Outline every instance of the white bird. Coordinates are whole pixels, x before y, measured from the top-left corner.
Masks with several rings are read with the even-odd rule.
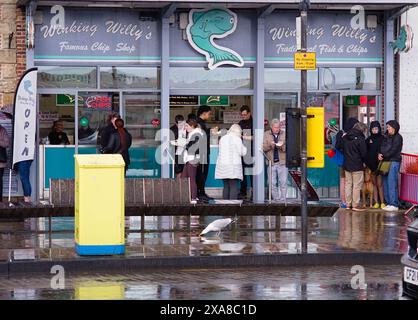
[[[201,232],[199,236],[201,236],[209,232],[217,232],[217,235],[218,237],[222,229],[229,225],[231,223],[236,221],[230,218],[226,218],[224,219],[218,219],[212,222]]]

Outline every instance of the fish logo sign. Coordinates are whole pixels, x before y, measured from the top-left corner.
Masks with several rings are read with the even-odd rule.
[[[390,42],[390,45],[393,49],[395,54],[399,52],[404,52],[406,53],[412,49],[413,45],[413,39],[414,35],[412,29],[409,25],[405,25],[401,27],[399,36],[398,37],[394,42]]]
[[[237,15],[228,9],[220,9],[198,10],[194,9],[189,12],[189,23],[186,29],[187,37],[190,44],[196,51],[204,55],[208,63],[208,67],[211,71],[219,66],[227,64],[242,67],[244,64],[242,57],[232,49],[220,46],[215,43],[213,39],[224,38],[231,34],[235,31],[237,24]]]

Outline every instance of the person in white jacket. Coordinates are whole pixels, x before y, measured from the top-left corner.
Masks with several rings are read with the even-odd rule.
[[[191,203],[195,204],[199,200],[197,196],[197,186],[196,179],[197,169],[200,162],[200,151],[205,145],[202,146],[203,140],[202,138],[204,133],[199,127],[198,122],[194,119],[188,119],[186,123],[185,128],[188,134],[187,139],[178,139],[171,144],[184,148],[183,155],[183,160],[185,164],[181,176],[183,178],[190,178],[191,199]]]
[[[219,142],[219,154],[217,160],[215,172],[215,179],[222,179],[224,184],[223,195],[223,199],[229,199],[233,200],[238,199],[238,182],[243,179],[242,158],[247,152],[247,148],[243,145],[241,137],[242,133],[241,127],[237,124],[233,124],[226,135],[221,138]]]

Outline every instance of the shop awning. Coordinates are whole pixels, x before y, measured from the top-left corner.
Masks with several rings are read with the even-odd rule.
[[[173,3],[179,8],[197,8],[216,4],[225,5],[230,8],[262,8],[271,5],[283,9],[297,9],[300,0],[231,0],[227,1],[223,0],[206,0],[202,1],[196,0],[176,0],[166,1],[144,0],[103,0],[97,1],[75,0],[56,0],[52,1],[46,0],[40,0],[36,1],[39,6],[52,6],[58,4],[65,6],[105,7],[153,8],[162,8]],[[312,9],[331,10],[348,10],[354,5],[363,5],[366,10],[393,11],[399,10],[407,6],[418,6],[418,0],[401,0],[399,1],[387,0],[311,0]],[[18,0],[16,5],[22,6],[27,4],[32,0]]]

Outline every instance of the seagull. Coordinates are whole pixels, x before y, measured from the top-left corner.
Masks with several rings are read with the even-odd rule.
[[[218,219],[210,223],[199,235],[200,236],[201,236],[209,232],[217,232],[217,235],[218,237],[221,231],[221,230],[233,222],[237,221],[230,218],[225,218],[227,219]]]

